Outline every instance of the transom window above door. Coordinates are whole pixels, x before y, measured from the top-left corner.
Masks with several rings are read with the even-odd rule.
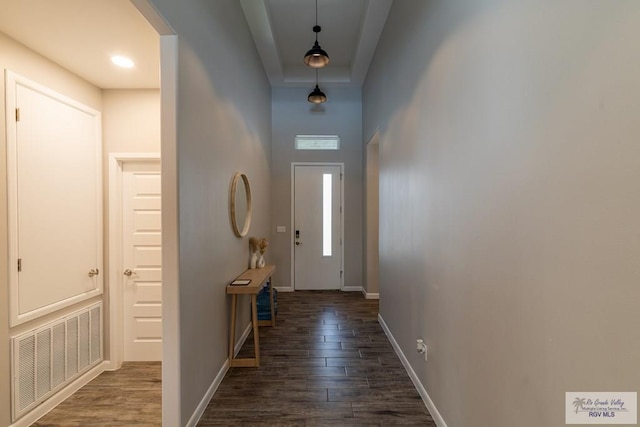
[[[340,150],[340,138],[336,135],[296,135],[295,140],[295,150]]]

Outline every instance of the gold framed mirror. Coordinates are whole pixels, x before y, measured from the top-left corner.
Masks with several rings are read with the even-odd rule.
[[[244,237],[248,232],[251,224],[252,208],[252,202],[251,191],[248,179],[246,175],[240,172],[236,172],[232,179],[230,191],[230,215],[233,232],[238,237]]]

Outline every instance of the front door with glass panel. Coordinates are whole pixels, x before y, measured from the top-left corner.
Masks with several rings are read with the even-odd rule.
[[[299,290],[337,290],[341,288],[342,274],[342,251],[341,232],[342,228],[341,207],[341,165],[294,165],[293,173],[294,187],[294,216],[293,220],[294,258],[294,289]]]

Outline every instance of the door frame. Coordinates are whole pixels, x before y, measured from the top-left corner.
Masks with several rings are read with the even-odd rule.
[[[106,370],[117,370],[122,366],[124,359],[124,322],[123,305],[124,289],[122,275],[122,232],[123,228],[122,211],[123,207],[122,200],[122,180],[125,164],[130,163],[147,162],[160,163],[160,153],[109,153],[109,176],[108,203],[109,207],[108,216],[108,239],[109,245],[108,254],[108,309],[109,319],[106,323],[109,328],[108,340],[109,346],[109,360]]]
[[[341,208],[340,215],[340,257],[341,272],[340,279],[340,290],[344,292],[344,249],[345,245],[344,232],[344,214],[345,210],[344,205],[344,162],[291,162],[291,194],[290,237],[291,280],[290,285],[291,290],[295,292],[295,248],[293,236],[295,224],[295,166],[338,166],[340,169],[340,204]]]

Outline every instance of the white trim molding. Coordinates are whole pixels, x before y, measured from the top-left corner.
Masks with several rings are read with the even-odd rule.
[[[367,292],[364,288],[362,288],[362,292],[366,300],[367,299],[379,300],[379,293],[371,293]]]
[[[381,314],[378,314],[378,319],[380,324],[407,372],[410,378],[420,395],[434,421],[438,427],[447,427],[445,420],[439,412],[420,380],[408,361],[384,320]]]
[[[363,288],[360,286],[343,286],[341,289],[341,291],[346,292],[363,292]]]

